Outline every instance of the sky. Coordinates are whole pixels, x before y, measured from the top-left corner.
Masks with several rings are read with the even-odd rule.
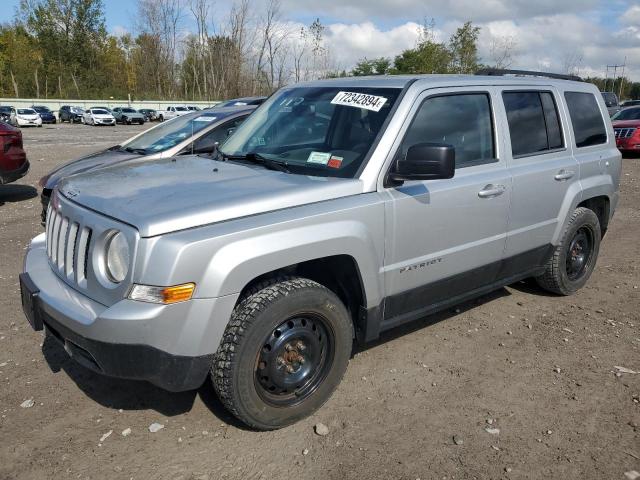
[[[405,49],[414,47],[418,39],[419,26],[425,18],[434,18],[436,25],[435,34],[438,39],[446,41],[456,28],[468,20],[481,27],[479,51],[483,63],[491,63],[491,47],[511,38],[513,43],[513,68],[562,72],[567,64],[576,65],[582,76],[606,76],[606,65],[620,65],[626,62],[626,75],[634,81],[640,81],[640,2],[629,0],[376,0],[281,0],[281,21],[291,26],[308,25],[318,17],[325,27],[326,43],[338,68],[348,70],[361,58],[393,57]],[[131,0],[104,0],[107,26],[111,33],[135,32],[135,2]],[[212,0],[215,22],[223,24],[232,0]],[[0,0],[0,22],[11,21],[18,0]],[[253,14],[258,17],[268,0],[254,0]],[[181,28],[186,32],[195,28],[186,15]]]

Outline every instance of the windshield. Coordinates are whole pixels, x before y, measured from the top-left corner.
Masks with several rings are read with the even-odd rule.
[[[602,95],[605,101],[605,103],[608,107],[617,106],[618,104],[618,100],[617,96],[613,93],[609,92],[603,92]]]
[[[17,109],[17,113],[19,114],[28,115],[32,115],[36,114],[36,111],[32,109],[26,108],[28,109]]]
[[[628,108],[618,112],[612,117],[612,121],[619,120],[640,120],[640,108]]]
[[[176,109],[174,110],[179,111],[188,111],[187,107],[181,106],[179,106],[174,108]]]
[[[258,155],[267,160],[284,164],[290,172],[316,176],[327,176],[353,178],[357,173],[401,91],[397,88],[377,88],[299,87],[279,91],[251,115],[247,120],[220,148],[222,154],[234,160]]]
[[[131,108],[122,108],[121,111],[125,113],[137,113],[136,110],[135,110]]]
[[[162,124],[123,144],[122,147],[127,149],[144,150],[146,154],[150,154],[164,151],[177,145],[210,125],[216,119],[216,115],[212,113],[204,113],[199,112],[192,114],[184,115]]]
[[[109,115],[109,112],[105,110],[101,109],[92,109],[91,112],[92,114],[101,115]]]
[[[36,106],[32,109],[39,113],[47,113],[51,111],[46,107],[40,106]]]

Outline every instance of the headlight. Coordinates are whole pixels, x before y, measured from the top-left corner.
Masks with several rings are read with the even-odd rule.
[[[116,232],[110,237],[106,245],[106,272],[110,280],[115,283],[120,283],[125,279],[128,273],[130,258],[130,253],[129,246],[123,233],[121,232]]]

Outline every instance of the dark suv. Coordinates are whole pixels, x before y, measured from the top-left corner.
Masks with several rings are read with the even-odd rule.
[[[60,108],[59,113],[59,119],[61,123],[67,121],[70,123],[76,123],[76,122],[80,123],[84,112],[81,108],[74,106],[65,105]]]
[[[10,106],[0,106],[0,121],[3,121],[8,123],[10,118],[12,109],[14,107]]]

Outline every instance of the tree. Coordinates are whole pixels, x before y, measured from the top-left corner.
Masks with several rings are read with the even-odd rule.
[[[353,76],[378,75],[384,75],[390,73],[391,59],[384,57],[380,57],[380,58],[369,60],[365,58],[358,62],[351,72]]]
[[[499,37],[493,37],[491,41],[490,52],[490,57],[492,61],[492,67],[498,69],[507,69],[513,64],[513,53],[517,46],[517,40],[512,36],[503,36]]]
[[[435,33],[435,23],[433,19],[425,20],[420,30],[420,38],[416,48],[405,50],[395,58],[393,73],[408,74],[430,74],[445,73],[449,72],[451,60],[451,53],[445,44],[437,41]]]
[[[478,70],[479,62],[477,43],[480,32],[480,27],[473,26],[472,22],[468,21],[451,36],[449,43],[449,48],[451,56],[451,73],[470,74],[474,73]]]

